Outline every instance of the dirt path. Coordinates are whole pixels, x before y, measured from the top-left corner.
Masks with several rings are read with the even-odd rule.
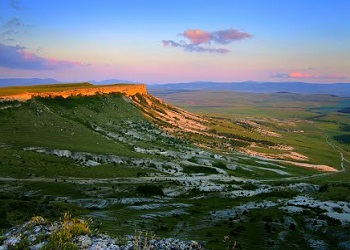
[[[327,176],[339,173],[345,172],[347,171],[345,167],[344,166],[344,162],[346,162],[350,164],[350,161],[346,158],[345,158],[343,152],[342,154],[342,149],[338,146],[330,142],[329,137],[329,136],[326,132],[325,134],[325,139],[328,145],[333,148],[334,151],[340,155],[341,159],[341,165],[340,163],[341,168],[342,169],[337,172],[331,172],[316,174],[311,176],[297,177],[293,177],[283,178],[283,180],[295,180],[299,181],[308,180],[312,178],[324,176]],[[266,179],[268,180],[260,180],[263,182],[278,181],[276,180]],[[323,129],[319,127],[316,128],[321,129],[319,130],[323,131]]]
[[[329,145],[335,150],[333,151],[337,151],[340,154],[341,158],[341,166],[342,170],[339,172],[345,172],[346,170],[344,166],[344,161],[350,163],[350,161],[344,157],[344,154],[340,151],[342,150],[339,146],[335,145],[329,141],[329,136],[330,135],[326,134],[326,141],[328,144]]]

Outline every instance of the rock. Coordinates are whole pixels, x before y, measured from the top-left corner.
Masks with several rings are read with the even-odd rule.
[[[120,239],[111,237],[107,235],[101,234],[96,235],[92,234],[84,234],[76,237],[72,239],[72,243],[76,245],[79,249],[94,250],[123,250],[142,249],[146,249],[187,250],[200,250],[205,249],[197,241],[184,241],[174,238],[169,238],[161,239],[157,238],[153,239],[147,238],[143,235],[137,237],[137,241],[135,240],[135,236],[126,236],[127,242],[121,243]],[[23,240],[27,240],[29,243],[29,250],[38,250],[43,248],[48,241],[51,234],[52,234],[63,227],[62,222],[55,222],[50,224],[40,217],[35,217],[21,226],[15,227],[9,230],[2,236],[0,236],[3,241],[1,246],[0,244],[0,250],[17,249],[19,244]],[[39,236],[42,239],[40,243],[35,243],[35,241]]]
[[[53,151],[52,149],[52,154],[55,155],[59,156],[60,157],[64,157],[68,158],[72,157],[72,155],[71,151],[67,150],[62,150],[54,149]]]
[[[40,243],[39,243],[30,247],[30,250],[37,250],[42,249],[47,242],[42,242]]]
[[[90,167],[88,166],[92,167],[100,165],[101,164],[97,162],[92,160],[89,160],[85,162],[84,165]]]

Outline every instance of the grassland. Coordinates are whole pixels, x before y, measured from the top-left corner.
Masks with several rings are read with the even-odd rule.
[[[72,90],[73,90],[77,88],[92,88],[96,87],[96,86],[87,82],[85,83],[78,83],[58,84],[39,85],[23,86],[18,86],[4,87],[0,88],[0,96],[14,95],[28,92],[33,93],[55,92],[61,91]]]
[[[98,88],[102,86],[100,85],[94,85],[90,83],[86,82],[82,83],[63,83],[57,84],[39,85],[21,86],[1,87],[0,90],[0,97],[4,96],[21,94],[26,93],[33,93],[58,92],[74,90],[79,89],[89,89]],[[116,84],[111,84],[113,85],[103,85],[103,87],[116,86]],[[118,86],[122,86],[127,84],[117,84]]]
[[[349,162],[341,160],[340,153],[349,159],[349,145],[335,140],[333,136],[349,134],[347,125],[350,118],[348,114],[338,114],[337,110],[348,105],[348,99],[326,96],[303,96],[287,94],[257,95],[227,93],[187,92],[161,96],[166,100],[190,110],[204,115],[197,116],[178,109],[151,96],[134,96],[129,99],[117,94],[62,98],[35,98],[25,102],[7,102],[1,104],[0,115],[0,229],[3,231],[36,215],[41,215],[54,221],[66,210],[74,216],[94,219],[93,227],[98,227],[100,231],[121,237],[139,230],[156,233],[158,237],[174,237],[203,241],[208,249],[225,249],[234,241],[223,243],[224,236],[237,241],[243,249],[313,249],[322,247],[346,249],[347,240],[342,237],[348,233],[349,222],[333,218],[334,215],[350,216],[350,206],[348,178]],[[325,173],[273,159],[251,156],[240,152],[241,148],[248,148],[264,154],[278,154],[291,151],[279,148],[280,145],[290,146],[295,151],[308,157],[311,164],[327,164],[338,169],[339,173]],[[205,125],[205,130],[198,129],[199,125]],[[341,162],[346,170],[341,172]],[[182,130],[184,124],[189,131]]]

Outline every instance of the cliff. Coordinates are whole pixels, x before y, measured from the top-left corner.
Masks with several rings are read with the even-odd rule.
[[[91,85],[91,87],[74,87],[70,89],[66,90],[56,90],[41,92],[33,92],[29,91],[13,94],[0,96],[0,99],[11,100],[15,100],[24,101],[32,98],[37,96],[44,97],[54,97],[61,96],[65,98],[72,96],[76,96],[80,95],[85,96],[89,96],[99,94],[121,93],[128,96],[132,96],[138,94],[144,95],[147,94],[146,84],[126,84],[124,85],[113,85],[97,86]]]

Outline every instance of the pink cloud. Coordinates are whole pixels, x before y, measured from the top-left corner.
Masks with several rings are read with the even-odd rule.
[[[190,30],[186,30],[182,35],[187,38],[189,39],[192,44],[196,44],[207,43],[211,41],[212,39],[212,34],[208,32],[198,29],[192,29],[194,30],[188,29]]]
[[[329,75],[325,74],[321,75],[316,74],[312,74],[299,71],[293,71],[289,73],[272,73],[271,76],[273,78],[282,78],[301,79],[345,79],[349,78],[347,76],[333,75]]]
[[[235,41],[251,38],[253,37],[252,35],[247,33],[238,31],[234,29],[221,30],[210,32],[199,29],[187,29],[184,33],[180,34],[189,40],[189,42],[182,41],[178,42],[171,40],[163,40],[162,42],[164,47],[178,47],[182,48],[186,51],[191,52],[204,52],[217,53],[224,54],[230,52],[230,50],[226,48],[204,47],[200,45],[205,44],[212,44],[210,43],[224,44],[225,45]]]
[[[53,58],[47,58],[41,57],[33,53],[26,51],[24,47],[18,45],[16,46],[8,46],[0,43],[0,67],[10,68],[15,69],[43,70],[54,69],[60,69],[71,68],[79,66],[84,66],[86,65],[79,62],[77,62],[66,60],[60,60]]]
[[[221,44],[226,44],[230,43],[234,41],[252,38],[252,35],[247,33],[238,31],[234,29],[221,30],[210,32],[205,31],[198,29],[190,29],[185,31],[182,35],[187,38],[189,39],[192,44],[197,44],[208,43],[213,42]]]
[[[308,73],[304,73],[296,71],[289,73],[289,78],[317,78],[320,76],[316,75],[313,75]]]

